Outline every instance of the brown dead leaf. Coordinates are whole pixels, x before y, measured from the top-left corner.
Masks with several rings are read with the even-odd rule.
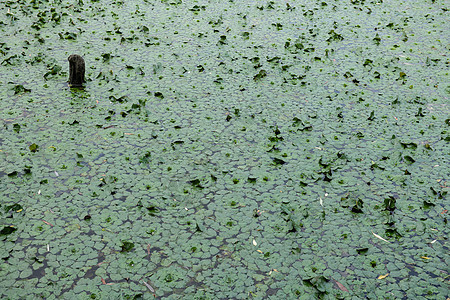
[[[339,288],[341,290],[345,292],[349,292],[347,288],[339,282],[336,280],[334,280],[337,285]]]
[[[106,285],[112,285],[115,283],[106,283],[105,279],[101,278],[102,283]]]
[[[52,227],[54,226],[54,225],[44,220],[42,220],[44,223]]]

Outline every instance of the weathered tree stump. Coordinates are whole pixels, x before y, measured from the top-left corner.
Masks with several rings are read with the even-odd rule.
[[[75,54],[68,56],[69,66],[69,86],[72,87],[81,87],[85,81],[85,62],[83,58],[79,55]]]

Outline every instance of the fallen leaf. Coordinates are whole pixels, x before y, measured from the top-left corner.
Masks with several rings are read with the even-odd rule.
[[[257,246],[257,241],[256,243],[255,239],[253,239],[253,245],[256,246]]]
[[[339,288],[341,290],[345,292],[349,292],[347,288],[339,282],[335,280],[334,280],[337,285]]]
[[[101,278],[101,282],[106,285],[106,283],[105,279]]]
[[[421,257],[421,258],[429,260],[427,259],[432,259],[430,257],[422,256]]]
[[[259,250],[255,250],[258,251],[256,252],[263,253],[262,251],[258,249]]]
[[[377,238],[382,240],[388,243],[390,243],[390,242],[378,235],[373,232],[372,232],[375,237],[377,237]]]
[[[44,220],[42,220],[44,223],[52,227],[54,226],[54,225]]]
[[[387,277],[388,277],[389,273],[386,273],[388,274],[378,276],[378,279],[383,279]]]
[[[154,293],[155,291],[152,286],[150,286],[147,282],[143,281],[142,282],[150,291],[150,292]]]

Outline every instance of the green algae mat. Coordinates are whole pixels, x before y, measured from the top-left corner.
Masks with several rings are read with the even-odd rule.
[[[331,0],[292,1],[146,0],[124,1],[95,0],[13,0],[0,3],[0,298],[7,299],[445,299],[449,296],[449,210],[450,146],[449,20],[448,5],[444,0],[407,1]],[[67,59],[70,54],[80,54],[86,62],[85,89],[68,88],[69,67]]]

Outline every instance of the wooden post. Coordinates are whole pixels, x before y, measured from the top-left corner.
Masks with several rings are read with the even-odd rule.
[[[83,83],[85,83],[85,62],[83,58],[79,55],[75,54],[68,56],[69,66],[69,86],[72,87],[82,87]]]

